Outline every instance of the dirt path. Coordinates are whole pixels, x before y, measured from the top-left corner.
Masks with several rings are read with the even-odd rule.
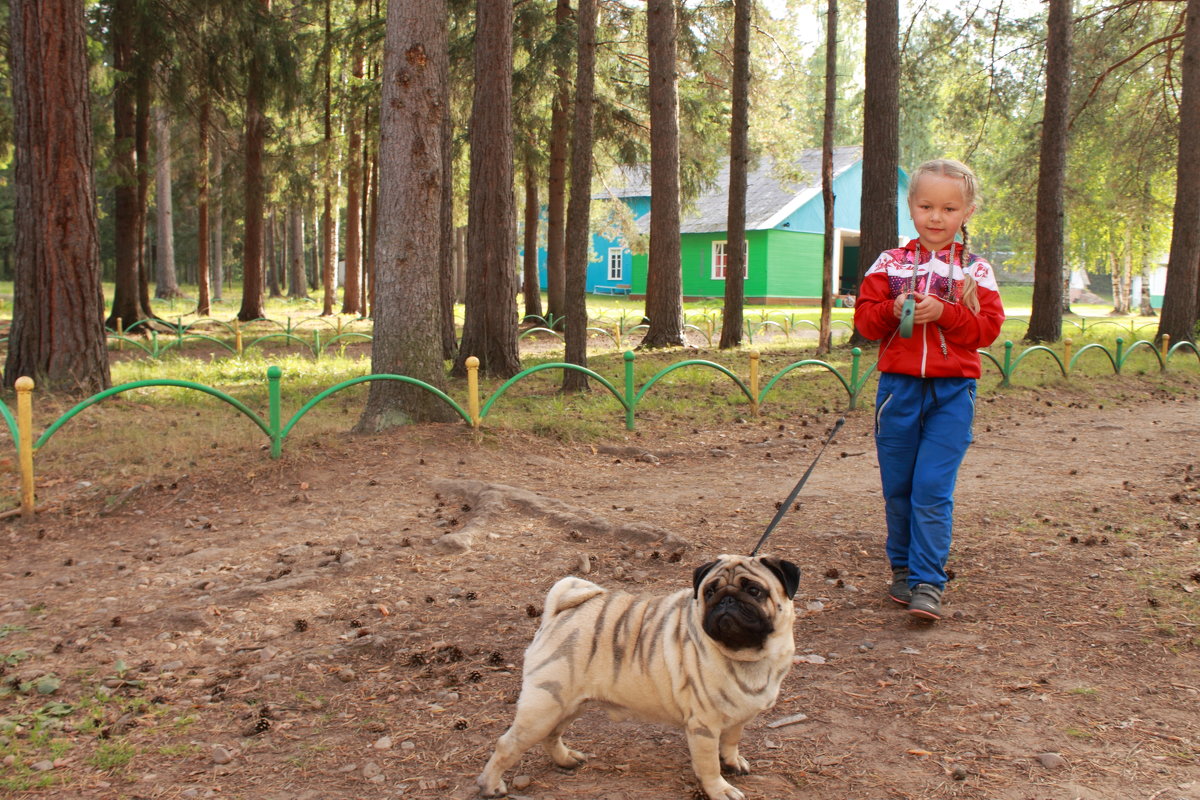
[[[639,422],[639,432],[602,445],[563,445],[495,430],[476,437],[459,426],[427,427],[381,436],[298,443],[277,464],[251,453],[230,464],[96,499],[69,482],[48,491],[58,509],[29,528],[9,522],[0,569],[0,651],[9,693],[0,700],[0,796],[72,798],[466,798],[494,740],[511,720],[521,661],[547,587],[586,564],[594,581],[631,590],[668,592],[689,583],[692,567],[719,552],[746,552],[811,459],[834,415],[778,423],[755,419],[678,438]],[[1184,383],[1171,392],[1143,387],[1103,400],[1066,390],[987,395],[978,412],[975,443],[961,472],[947,620],[917,625],[883,602],[882,507],[868,412],[852,414],[768,548],[803,568],[795,634],[800,661],[787,679],[778,705],[749,726],[742,746],[756,773],[734,781],[752,798],[775,800],[1200,798],[1200,471],[1196,455],[1200,418],[1196,385]],[[538,752],[521,760],[514,796],[553,800],[667,800],[692,797],[696,787],[679,733],[588,713],[567,734],[592,760],[576,774],[561,774]],[[775,728],[771,722],[801,714],[805,719]]]

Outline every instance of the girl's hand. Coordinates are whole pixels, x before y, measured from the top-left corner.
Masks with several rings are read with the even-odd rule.
[[[895,319],[899,321],[902,317],[902,309],[906,299],[907,299],[908,295],[907,293],[901,293],[894,299],[892,312]]]
[[[923,293],[913,293],[917,301],[913,319],[915,324],[937,323],[944,311],[944,303],[935,296]]]

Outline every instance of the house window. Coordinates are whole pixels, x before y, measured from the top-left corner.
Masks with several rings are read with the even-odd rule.
[[[622,281],[624,278],[624,248],[609,248],[608,253],[608,280],[613,281]]]
[[[726,241],[714,241],[712,244],[712,278],[715,280],[724,280],[726,276],[726,272],[728,257]],[[743,277],[748,277],[748,249],[749,245],[747,241],[746,246],[746,263],[745,268],[747,274]]]

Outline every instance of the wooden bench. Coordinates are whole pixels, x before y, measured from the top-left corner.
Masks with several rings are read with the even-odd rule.
[[[594,287],[594,293],[598,294],[613,295],[629,295],[631,292],[631,285],[627,284],[618,284],[614,285],[598,285]]]

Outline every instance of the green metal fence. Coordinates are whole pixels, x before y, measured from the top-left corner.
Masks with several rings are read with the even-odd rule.
[[[478,359],[467,358],[468,374],[466,408],[441,389],[413,377],[395,374],[372,374],[344,381],[315,394],[284,422],[281,395],[282,370],[276,365],[266,370],[268,406],[265,418],[236,398],[217,388],[190,381],[167,379],[140,380],[116,386],[86,398],[55,419],[36,440],[20,431],[32,429],[30,419],[21,420],[22,404],[33,391],[33,382],[25,377],[18,381],[18,412],[15,416],[6,404],[0,403],[0,413],[17,449],[24,482],[32,486],[32,454],[47,445],[66,424],[87,409],[111,397],[129,391],[160,386],[183,388],[213,396],[249,419],[267,438],[272,459],[281,457],[284,440],[310,411],[329,397],[355,385],[376,381],[394,381],[410,384],[433,394],[453,409],[467,424],[478,428],[496,409],[497,405],[518,382],[548,370],[575,370],[594,380],[613,397],[619,407],[627,430],[634,430],[638,406],[665,377],[681,369],[711,370],[725,377],[746,400],[756,415],[782,380],[803,376],[802,369],[810,367],[831,374],[846,393],[848,410],[854,410],[877,364],[862,368],[862,350],[852,347],[848,374],[832,363],[817,359],[804,359],[783,366],[760,387],[760,355],[750,351],[747,381],[730,368],[710,360],[687,359],[662,368],[638,387],[635,378],[635,353],[627,350],[623,356],[623,377],[619,384],[589,368],[562,362],[540,364],[524,370],[501,384],[482,403],[478,383]],[[1153,355],[1160,369],[1165,371],[1173,358],[1194,356],[1200,366],[1200,351],[1194,342],[1184,341],[1171,346],[1167,340],[1157,347],[1151,341],[1139,340],[1126,347],[1123,337],[1117,337],[1113,349],[1101,343],[1089,343],[1073,353],[1071,339],[1064,340],[1062,352],[1037,344],[1015,354],[1012,341],[1004,342],[1002,360],[986,349],[979,352],[985,363],[1000,371],[1000,385],[1007,386],[1028,357],[1049,357],[1063,378],[1069,378],[1080,358],[1105,358],[1119,376],[1131,355],[1140,350]]]

